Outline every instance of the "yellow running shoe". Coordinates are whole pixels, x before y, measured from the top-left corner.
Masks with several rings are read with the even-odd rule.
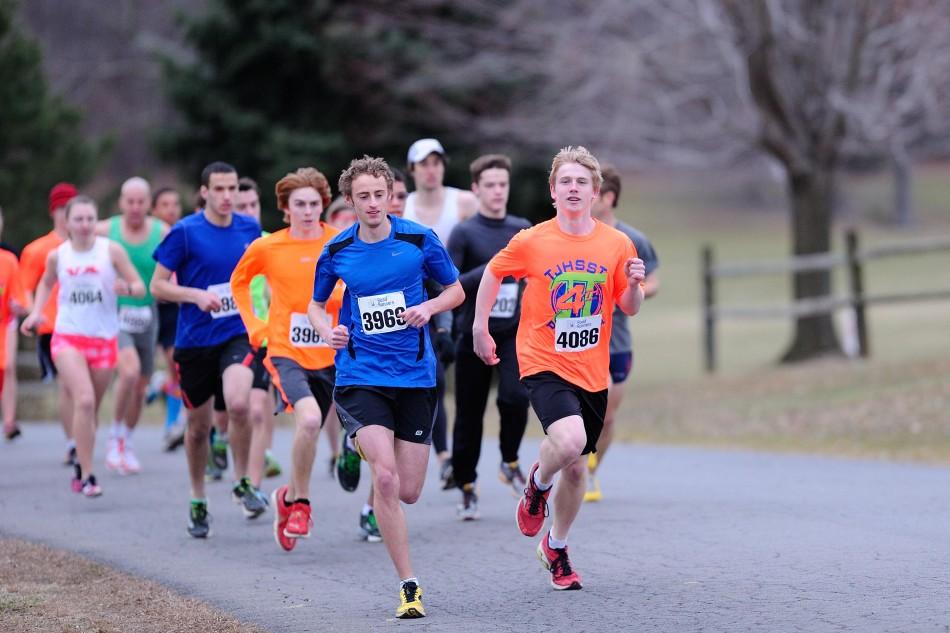
[[[421,601],[422,589],[418,586],[416,582],[410,581],[403,584],[400,590],[400,604],[396,611],[396,617],[404,619],[417,618],[425,617],[426,614]]]
[[[596,453],[588,453],[588,466],[587,489],[584,496],[584,502],[595,502],[602,500],[602,494],[598,480],[595,474],[598,463],[598,459]]]

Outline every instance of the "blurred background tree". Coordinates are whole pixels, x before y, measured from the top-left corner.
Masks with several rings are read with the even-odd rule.
[[[14,28],[15,0],[0,0],[0,201],[5,213],[4,240],[21,245],[50,229],[46,203],[49,187],[61,180],[82,184],[94,174],[107,149],[106,142],[86,140],[80,130],[81,116],[78,110],[67,105],[62,98],[50,90],[41,66],[41,51],[37,44]]]

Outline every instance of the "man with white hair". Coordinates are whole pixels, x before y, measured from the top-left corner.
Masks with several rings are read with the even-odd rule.
[[[133,448],[131,435],[140,417],[148,384],[153,371],[158,332],[158,318],[155,300],[146,286],[145,296],[139,298],[128,296],[119,298],[118,377],[115,389],[115,408],[106,460],[106,467],[121,474],[138,473],[141,467]],[[98,223],[96,230],[97,234],[108,238],[122,246],[129,256],[140,277],[144,280],[150,280],[156,266],[152,254],[169,230],[164,222],[149,216],[151,195],[149,183],[141,177],[131,177],[122,184],[118,203],[120,214]]]

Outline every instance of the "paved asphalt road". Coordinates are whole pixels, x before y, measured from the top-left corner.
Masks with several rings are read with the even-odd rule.
[[[274,632],[395,630],[455,631],[672,631],[949,631],[950,623],[950,470],[933,467],[679,448],[619,446],[612,450],[602,475],[605,501],[585,506],[571,536],[572,560],[586,582],[583,592],[554,592],[534,555],[535,540],[521,536],[514,523],[514,498],[494,479],[497,449],[488,445],[483,453],[482,520],[463,524],[455,519],[456,493],[439,491],[433,466],[421,501],[408,509],[413,558],[430,617],[415,622],[393,620],[398,584],[383,545],[362,543],[357,538],[357,519],[366,488],[349,495],[327,476],[324,443],[315,475],[315,535],[288,555],[272,539],[270,515],[248,522],[228,499],[226,484],[210,485],[214,538],[196,542],[185,533],[188,498],[183,454],[160,453],[158,429],[142,428],[136,442],[146,472],[124,479],[99,469],[105,495],[93,501],[68,492],[68,470],[58,465],[62,442],[56,426],[31,424],[17,444],[0,446],[0,532],[70,550],[164,584]],[[276,454],[286,464],[291,434],[280,429],[275,438]],[[534,458],[538,443],[527,441],[522,461]],[[96,460],[102,463],[105,433],[101,431]]]

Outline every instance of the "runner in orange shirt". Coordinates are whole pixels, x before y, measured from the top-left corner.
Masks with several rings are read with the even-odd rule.
[[[478,288],[473,334],[475,353],[490,366],[499,362],[489,330],[489,316],[503,278],[509,276],[526,280],[516,344],[521,377],[546,436],[541,445],[539,461],[529,470],[528,485],[515,513],[521,533],[533,537],[541,531],[548,513],[547,499],[560,472],[551,528],[537,546],[538,557],[551,574],[554,589],[581,589],[581,577],[572,569],[567,552],[567,536],[580,508],[585,491],[586,455],[595,450],[606,412],[609,377],[609,343],[613,308],[616,303],[628,316],[638,313],[643,297],[644,266],[628,236],[592,218],[591,207],[599,193],[602,177],[598,160],[583,147],[567,147],[555,155],[549,178],[550,193],[558,213],[555,218],[518,233],[489,263]]]
[[[272,504],[275,508],[274,531],[276,542],[286,551],[291,551],[299,538],[309,538],[311,523],[310,481],[319,433],[331,406],[334,381],[334,351],[311,327],[307,314],[313,287],[316,259],[326,243],[338,234],[338,230],[320,221],[323,208],[330,200],[329,184],[325,177],[315,168],[301,168],[278,181],[275,188],[279,208],[289,213],[290,227],[256,240],[248,247],[231,276],[232,292],[248,332],[252,348],[259,349],[266,343],[267,355],[265,362],[284,404],[293,408],[296,427],[293,441],[290,482],[272,493]],[[254,310],[250,283],[258,275],[264,276],[272,292],[267,321],[262,320]]]
[[[44,273],[48,254],[60,246],[69,237],[66,229],[65,210],[66,204],[78,193],[76,187],[69,183],[59,182],[49,192],[48,208],[54,227],[52,231],[28,244],[22,251],[20,263],[21,281],[31,300]],[[42,311],[43,320],[37,329],[38,338],[37,345],[38,359],[44,382],[51,382],[57,378],[57,371],[51,356],[50,347],[57,311],[58,284],[51,289],[50,297]],[[66,438],[66,457],[63,465],[71,466],[76,464],[76,448],[72,430],[72,420],[73,408],[72,403],[62,381],[57,381],[60,418]]]
[[[0,250],[0,325],[0,369],[0,393],[2,395],[7,357],[7,337],[9,329],[6,324],[20,315],[25,314],[29,305],[29,301],[21,284],[18,260],[14,254],[5,250]],[[15,423],[11,428],[4,427],[4,435],[7,440],[13,440],[22,433]]]

